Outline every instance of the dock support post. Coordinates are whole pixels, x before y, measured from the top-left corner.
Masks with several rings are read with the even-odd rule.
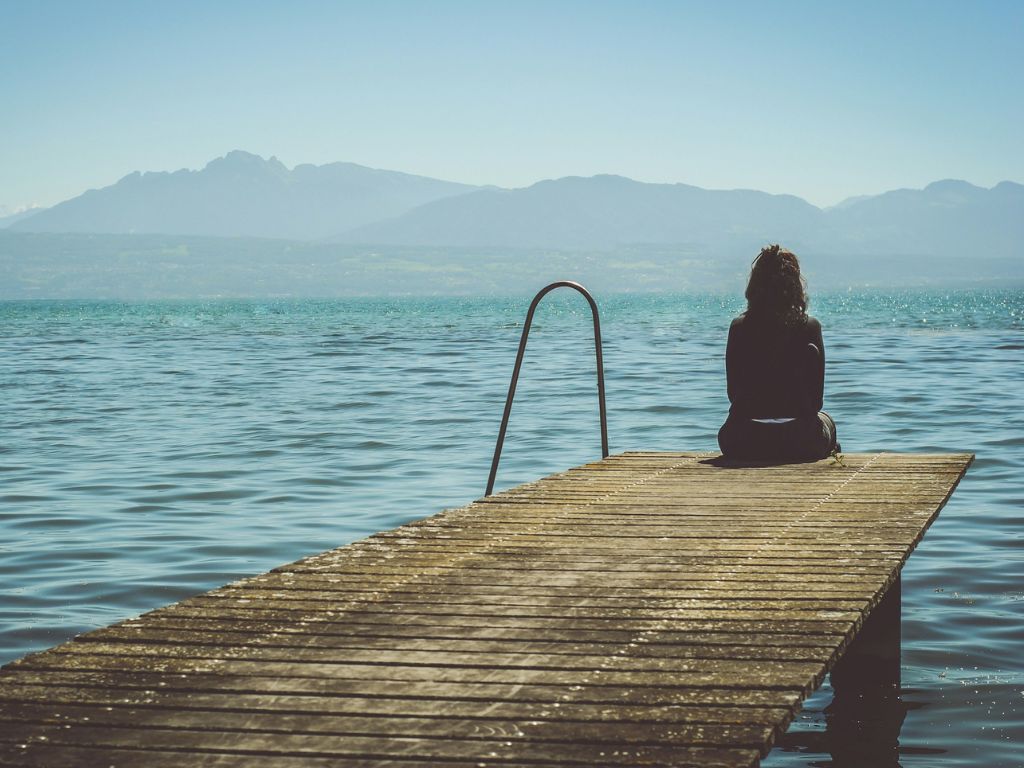
[[[901,581],[898,576],[845,653],[832,670],[830,678],[834,691],[833,701],[826,709],[826,741],[836,765],[871,765],[880,768],[898,768],[898,740],[907,709],[900,697]]]
[[[836,691],[856,690],[861,692],[878,691],[888,688],[898,692],[900,684],[901,620],[901,578],[898,576],[880,602],[871,613],[853,642],[831,672],[831,682]]]

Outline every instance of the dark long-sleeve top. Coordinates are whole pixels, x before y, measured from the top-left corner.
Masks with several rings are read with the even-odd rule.
[[[804,323],[788,326],[773,322],[763,322],[744,313],[732,321],[729,331],[726,358],[728,396],[731,403],[731,415],[743,418],[780,418],[810,416],[821,410],[823,403],[825,353],[820,322],[809,315]],[[808,348],[808,344],[814,344],[820,352],[816,357]]]

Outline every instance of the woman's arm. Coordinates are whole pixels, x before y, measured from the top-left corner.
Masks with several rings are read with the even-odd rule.
[[[735,404],[741,397],[741,391],[743,387],[742,362],[742,355],[738,327],[741,322],[740,318],[736,318],[732,322],[729,329],[726,353],[727,392],[731,404]]]
[[[815,318],[809,318],[809,323],[811,327],[811,343],[816,345],[819,351],[820,364],[815,377],[812,383],[812,397],[811,399],[816,411],[821,411],[823,408],[823,402],[825,367],[826,358],[821,325]]]

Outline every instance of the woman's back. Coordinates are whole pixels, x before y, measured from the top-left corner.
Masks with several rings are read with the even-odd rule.
[[[785,418],[817,413],[823,406],[824,350],[820,322],[809,316],[789,325],[761,318],[748,312],[737,317],[730,326],[726,357],[728,395],[732,405],[731,413],[746,418]],[[814,356],[809,349],[812,343],[818,353]]]

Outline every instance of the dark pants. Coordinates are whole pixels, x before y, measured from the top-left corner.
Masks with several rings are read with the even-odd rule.
[[[827,413],[820,412],[815,416],[800,417],[785,423],[765,423],[730,415],[718,433],[718,441],[723,454],[728,458],[744,461],[812,461],[828,457],[837,446],[835,423]]]

